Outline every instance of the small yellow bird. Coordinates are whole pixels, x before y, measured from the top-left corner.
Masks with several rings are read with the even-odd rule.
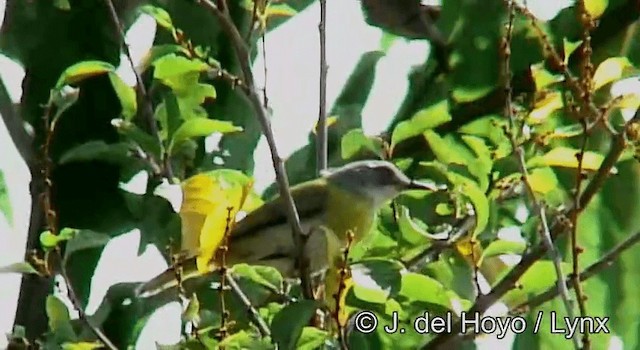
[[[335,267],[341,260],[341,251],[346,245],[349,230],[354,233],[354,245],[371,231],[377,212],[384,203],[392,199],[405,190],[417,190],[438,191],[446,188],[412,181],[390,162],[377,160],[365,160],[351,163],[339,168],[324,171],[321,177],[292,187],[291,192],[299,214],[302,230],[309,233],[305,248],[305,256],[309,259],[311,272],[317,273],[328,267]],[[276,197],[249,214],[233,226],[230,234],[226,260],[229,265],[240,263],[275,267],[285,277],[296,279],[298,270],[296,263],[297,253],[290,227],[287,221],[285,204],[281,197]],[[171,268],[137,288],[140,297],[150,296],[177,285],[175,273]],[[182,280],[203,275],[196,267],[196,256],[191,256],[182,262]],[[209,263],[210,271],[215,271],[215,260]]]

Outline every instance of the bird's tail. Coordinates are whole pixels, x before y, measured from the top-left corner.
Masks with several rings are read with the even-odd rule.
[[[204,275],[205,273],[198,271],[196,263],[196,257],[185,260],[176,265],[170,267],[162,273],[150,280],[140,285],[136,290],[136,296],[143,298],[151,297],[171,288],[176,288],[178,285],[178,280],[184,281]]]

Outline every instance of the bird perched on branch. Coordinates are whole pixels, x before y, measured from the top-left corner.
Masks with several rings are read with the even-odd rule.
[[[305,246],[305,256],[309,262],[309,271],[316,273],[328,267],[335,267],[342,262],[341,251],[347,244],[348,232],[352,232],[354,237],[353,243],[357,242],[371,230],[378,210],[384,203],[392,199],[404,190],[419,190],[436,191],[444,189],[433,185],[412,181],[390,162],[369,160],[351,163],[339,168],[323,172],[320,178],[292,187],[291,192],[298,211],[302,228],[308,235]],[[275,267],[285,277],[293,278],[298,277],[297,248],[294,243],[291,227],[287,220],[285,203],[280,196],[251,212],[233,226],[230,233],[226,261],[228,265],[242,263]],[[152,295],[177,285],[175,270],[170,269],[138,287],[138,295],[143,297]],[[197,268],[196,257],[192,256],[182,262],[182,280],[200,276],[204,273]],[[215,271],[216,263],[214,259],[209,263],[210,271]]]

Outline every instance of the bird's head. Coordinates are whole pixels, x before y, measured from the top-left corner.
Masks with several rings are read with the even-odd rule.
[[[340,189],[370,199],[377,206],[396,197],[401,192],[414,189],[419,190],[438,191],[444,189],[433,185],[417,182],[410,179],[404,174],[393,164],[389,162],[380,160],[366,160],[353,162],[338,168],[330,169],[322,172],[322,176],[332,185],[339,187]]]

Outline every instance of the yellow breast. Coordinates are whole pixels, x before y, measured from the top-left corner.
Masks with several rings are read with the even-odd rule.
[[[326,226],[333,231],[333,232],[342,243],[346,245],[347,232],[352,231],[354,235],[354,244],[363,238],[371,229],[375,218],[376,210],[370,201],[352,193],[331,186],[329,190],[327,201],[326,221]]]

